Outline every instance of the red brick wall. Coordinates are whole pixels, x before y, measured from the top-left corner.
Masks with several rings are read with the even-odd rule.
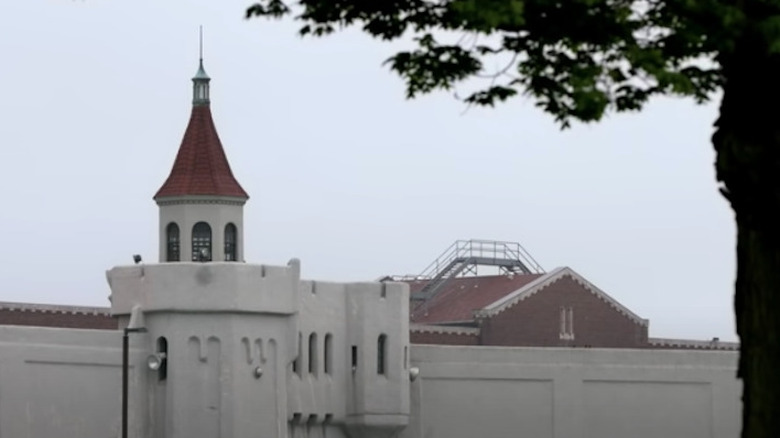
[[[531,296],[498,314],[483,321],[481,328],[481,345],[518,346],[556,346],[589,347],[642,348],[647,346],[647,327],[637,323],[610,306],[567,275]],[[574,340],[560,340],[560,307],[573,307]]]
[[[477,335],[467,334],[437,333],[427,332],[410,332],[410,343],[415,344],[453,345],[479,345],[479,339]]]
[[[96,314],[70,313],[54,311],[7,309],[0,309],[0,325],[13,325],[32,326],[55,327],[72,328],[95,329],[118,329],[118,320],[106,314]]]

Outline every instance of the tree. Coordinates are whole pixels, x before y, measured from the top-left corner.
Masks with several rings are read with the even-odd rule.
[[[777,107],[780,103],[780,0],[296,0],[261,0],[246,10],[246,17],[281,17],[296,13],[301,35],[324,36],[349,26],[360,26],[364,32],[386,41],[412,36],[416,48],[395,54],[386,63],[405,80],[408,99],[437,89],[447,89],[475,78],[486,78],[479,88],[462,98],[467,104],[492,106],[522,93],[530,97],[566,129],[572,120],[595,123],[608,111],[638,111],[653,95],[681,95],[703,103],[722,90],[720,111],[712,141],[717,153],[716,168],[721,191],[735,211],[737,227],[737,278],[734,292],[737,329],[741,343],[738,375],[743,381],[743,438],[774,437],[780,429],[780,238],[780,126]],[[492,58],[506,61],[501,70],[488,73],[483,66]]]

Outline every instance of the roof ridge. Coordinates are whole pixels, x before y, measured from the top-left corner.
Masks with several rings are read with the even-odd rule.
[[[210,128],[206,135],[216,137],[210,140],[215,142],[220,146],[218,149],[212,148],[208,148],[206,151],[210,163],[214,165],[214,167],[219,167],[222,161],[227,161],[227,158],[216,130],[216,126],[212,116],[206,121]],[[211,181],[212,186],[219,188],[221,188],[220,180],[216,177],[215,170],[218,171],[221,169],[212,168],[210,173],[208,175]],[[209,107],[208,115],[211,115],[210,109]],[[228,164],[228,172],[231,173]]]
[[[607,303],[619,312],[640,325],[648,326],[650,321],[639,316],[600,289],[569,267],[563,267],[559,267],[541,277],[536,279],[520,288],[485,307],[475,312],[475,317],[483,317],[494,316],[513,306],[517,303],[539,292],[553,283],[567,275],[590,292]]]
[[[475,316],[492,316],[499,313],[518,302],[527,297],[525,296],[519,296],[527,291],[534,291],[529,296],[537,292],[547,286],[547,281],[564,269],[563,267],[558,267],[549,272],[544,274],[510,293],[505,295],[494,302],[481,309],[474,312]]]
[[[474,312],[527,284],[536,280],[545,274],[531,273],[527,274],[494,275],[461,277],[453,278],[447,281],[438,294],[426,301],[412,306],[410,318],[414,321],[422,323],[424,321],[440,323],[445,321],[452,322],[473,321]],[[450,310],[442,310],[443,307],[447,307],[450,302],[454,307]],[[438,316],[429,318],[429,311]],[[484,292],[476,292],[480,289]],[[469,303],[466,307],[464,303]]]

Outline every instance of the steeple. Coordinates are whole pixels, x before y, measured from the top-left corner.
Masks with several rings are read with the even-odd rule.
[[[176,196],[206,195],[242,198],[244,202],[249,197],[234,177],[215,127],[210,109],[209,89],[210,79],[203,66],[202,49],[202,33],[201,31],[199,67],[193,79],[193,105],[190,119],[171,172],[168,178],[156,194],[154,199]]]
[[[169,176],[153,198],[160,208],[160,261],[243,261],[243,206],[249,197],[233,175],[213,121],[210,108],[209,91],[210,79],[203,66],[201,37],[201,54],[198,71],[193,79],[193,104],[190,119]]]

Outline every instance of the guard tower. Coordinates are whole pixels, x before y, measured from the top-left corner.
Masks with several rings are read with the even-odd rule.
[[[275,437],[394,438],[410,424],[410,381],[416,373],[410,368],[408,286],[403,284],[313,282],[300,280],[300,263],[294,258],[286,267],[233,262],[243,260],[243,206],[249,197],[234,178],[212,120],[210,108],[210,81],[201,60],[193,82],[192,114],[170,175],[154,197],[160,209],[160,263],[113,267],[106,275],[111,289],[111,314],[119,318],[119,328],[145,329],[136,342],[150,353],[146,365],[135,361],[131,370],[141,376],[135,390],[142,393],[129,412],[136,426],[132,436],[158,438],[218,437],[226,438]]]

